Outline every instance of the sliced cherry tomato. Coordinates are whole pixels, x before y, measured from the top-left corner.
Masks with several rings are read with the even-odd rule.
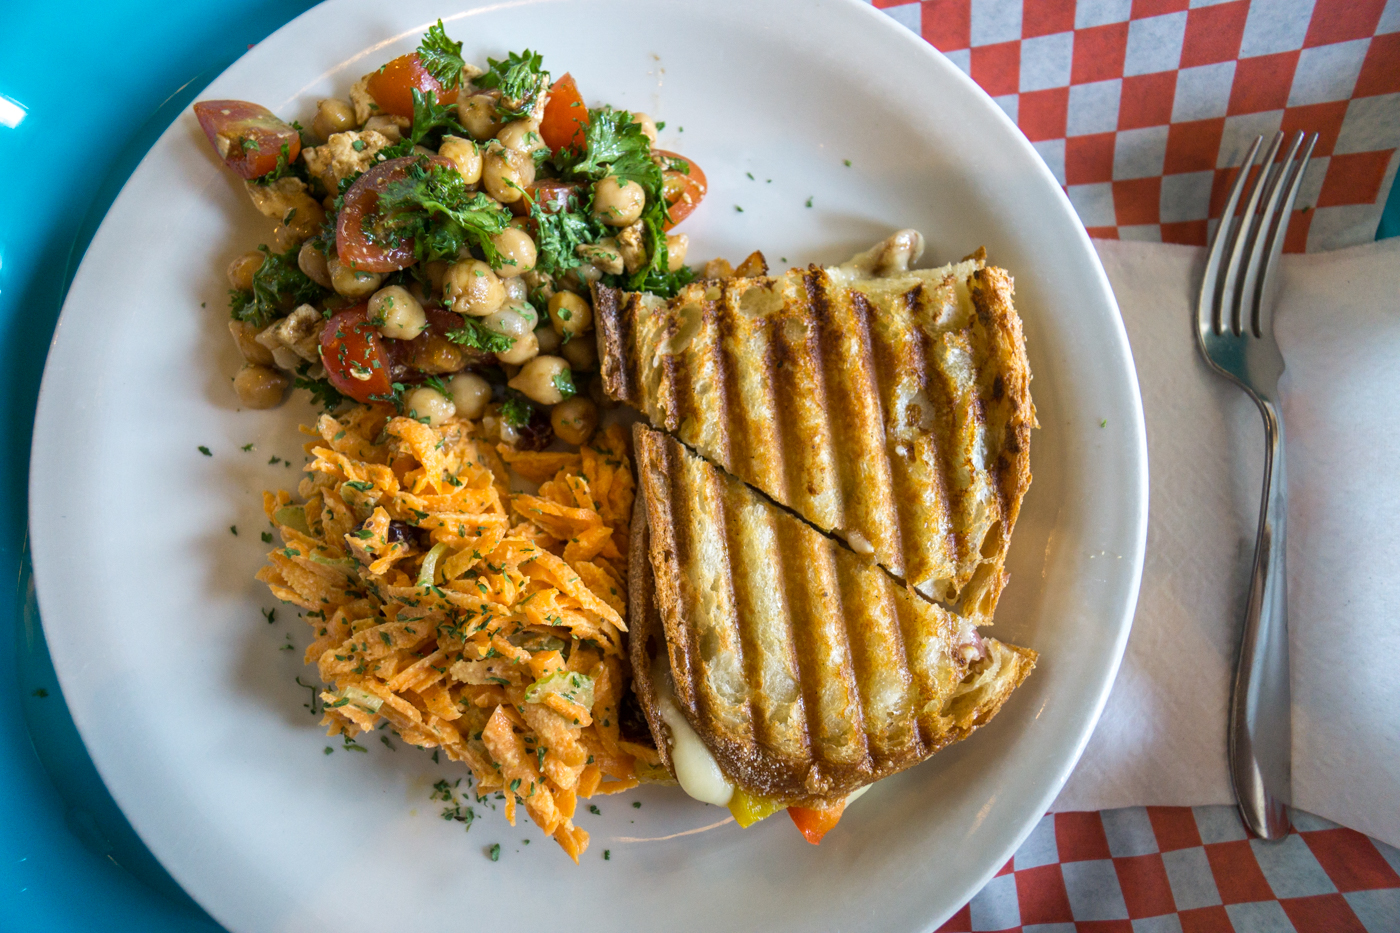
[[[363,303],[338,312],[324,324],[320,336],[321,357],[331,384],[343,394],[363,403],[386,400],[393,391],[390,373],[391,360],[377,328],[367,322],[368,305]]]
[[[585,148],[586,129],[589,124],[589,115],[583,99],[571,74],[567,73],[553,84],[549,94],[540,127],[540,134],[544,142],[554,151],[567,147],[581,152]]]
[[[382,111],[396,116],[412,118],[414,114],[412,92],[415,88],[422,93],[433,91],[438,104],[454,103],[458,95],[458,89],[443,90],[443,85],[424,68],[417,53],[411,53],[392,60],[368,77],[366,89]]]
[[[534,202],[541,200],[545,213],[557,213],[563,210],[577,210],[577,192],[583,188],[583,183],[550,179],[533,182],[525,188],[525,196],[507,205],[515,216],[529,216]]]
[[[843,813],[846,803],[844,799],[827,807],[818,809],[793,806],[788,807],[789,816],[808,842],[814,845],[819,844],[825,834],[837,825]]]
[[[216,151],[229,167],[244,179],[254,179],[275,170],[283,144],[288,147],[288,163],[297,157],[302,146],[297,130],[260,105],[238,100],[211,100],[197,102],[193,108],[202,128]]]
[[[337,217],[336,245],[337,257],[341,263],[359,271],[372,272],[387,272],[406,268],[416,261],[412,238],[396,239],[386,235],[378,239],[373,236],[380,195],[390,183],[405,178],[409,167],[422,158],[446,166],[454,165],[449,160],[436,156],[415,155],[391,159],[374,166],[358,178],[345,193],[343,206]]]
[[[707,192],[707,180],[704,172],[697,164],[685,157],[671,151],[657,150],[657,154],[673,162],[685,163],[689,172],[679,171],[668,167],[663,170],[664,184],[663,192],[669,208],[670,221],[664,228],[668,230],[677,225],[689,215],[701,203]]]

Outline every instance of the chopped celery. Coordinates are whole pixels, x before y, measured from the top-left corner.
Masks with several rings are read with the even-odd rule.
[[[304,507],[300,506],[283,506],[274,512],[273,519],[277,524],[289,527],[303,534],[310,534],[310,529],[307,520]]]
[[[531,703],[542,703],[549,694],[559,694],[566,700],[582,707],[587,710],[591,710],[594,703],[594,681],[590,676],[568,671],[558,671],[536,681],[527,688],[525,699]]]

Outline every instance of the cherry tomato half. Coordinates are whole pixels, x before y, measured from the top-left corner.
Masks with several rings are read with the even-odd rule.
[[[688,173],[669,168],[663,170],[664,184],[663,192],[668,204],[670,220],[664,228],[668,230],[677,225],[696,209],[707,193],[707,180],[704,172],[696,163],[676,153],[663,150],[655,150],[658,154],[674,162],[684,163],[688,168]]]
[[[301,147],[300,136],[294,128],[260,105],[238,100],[209,100],[195,103],[193,109],[207,137],[226,165],[244,179],[254,179],[275,170],[283,144],[288,147],[288,163],[297,157]]]
[[[367,322],[367,302],[338,312],[324,323],[320,336],[321,358],[331,384],[343,394],[363,403],[387,399],[392,392],[389,355],[383,345],[378,329]]]
[[[373,238],[380,195],[388,185],[405,177],[410,166],[422,159],[447,166],[454,165],[449,160],[436,156],[414,155],[391,159],[374,166],[358,178],[345,193],[342,209],[337,216],[336,247],[338,261],[359,271],[372,272],[387,272],[406,268],[416,261],[412,238],[394,239],[386,235],[378,239]]]
[[[588,111],[571,73],[567,73],[554,83],[550,91],[540,125],[540,134],[544,142],[554,151],[567,147],[581,152],[585,145],[585,134],[589,121]]]
[[[443,85],[424,68],[417,53],[410,53],[389,62],[368,77],[367,90],[382,112],[406,118],[413,118],[413,104],[412,91],[416,89],[423,93],[433,91],[438,104],[454,103],[457,99],[458,89],[443,90]]]
[[[819,844],[825,834],[837,825],[845,809],[845,801],[841,800],[831,806],[819,809],[806,808],[794,806],[788,807],[788,813],[793,822],[809,843],[815,845]]]
[[[573,211],[578,209],[577,192],[583,188],[583,182],[546,179],[531,183],[525,190],[525,196],[506,206],[517,216],[530,216],[533,203],[540,200],[544,213],[557,213],[563,210]]]

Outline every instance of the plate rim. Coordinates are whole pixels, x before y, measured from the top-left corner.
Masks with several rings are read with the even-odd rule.
[[[1147,540],[1150,481],[1144,410],[1140,384],[1123,317],[1098,254],[1065,193],[1044,161],[1006,113],[966,74],[933,45],[863,0],[826,0],[831,5],[860,9],[872,27],[884,31],[886,41],[904,44],[904,54],[917,55],[977,97],[983,108],[1035,168],[1041,182],[1055,189],[1055,199],[1061,211],[1073,218],[1077,250],[1086,256],[1101,300],[1111,309],[1112,338],[1117,352],[1111,363],[1125,375],[1131,440],[1125,445],[1137,467],[1132,480],[1138,495],[1125,525],[1132,528],[1131,549],[1123,554],[1128,585],[1116,616],[1111,661],[1091,705],[1092,713],[1084,718],[1070,752],[1031,810],[1036,814],[1029,817],[959,903],[981,890],[1031,833],[1077,765],[1097,725],[1120,670],[1140,594]],[[44,535],[35,533],[36,501],[42,499],[42,472],[37,468],[43,425],[53,417],[45,413],[55,405],[52,372],[53,351],[64,337],[64,324],[92,247],[103,239],[115,209],[153,153],[184,131],[178,116],[147,150],[104,215],[69,285],[46,357],[36,408],[29,462],[28,521],[31,541]],[[354,0],[330,0],[293,17],[207,82],[206,88],[257,59],[259,51],[302,22],[356,5]],[[521,0],[494,4],[487,0],[468,0],[458,12],[442,18],[447,21],[496,8],[550,5],[562,0]],[[94,753],[87,738],[91,725],[84,727],[85,709],[73,708],[73,719],[104,784],[108,783],[104,757]],[[76,695],[70,687],[81,680],[81,673],[68,669],[59,653],[54,654],[54,666],[66,695]],[[156,851],[118,793],[112,795],[152,853]],[[45,585],[36,547],[34,579],[42,613]],[[956,904],[943,915],[933,916],[924,929],[931,931],[959,908]],[[394,36],[360,50],[353,57],[360,57],[400,37]],[[184,871],[157,857],[175,879]],[[182,883],[182,887],[207,911],[205,900]]]

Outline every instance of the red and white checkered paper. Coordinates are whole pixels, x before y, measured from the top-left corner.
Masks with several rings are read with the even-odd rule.
[[[1302,129],[1321,134],[1288,231],[1285,248],[1294,252],[1333,249],[1373,240],[1400,157],[1400,0],[966,0],[874,0],[874,4],[930,41],[983,87],[1021,128],[1064,187],[1091,236],[1205,245],[1239,164],[1255,136]]]
[[[1066,812],[1045,815],[1015,856],[973,900],[937,930],[943,933],[1238,933],[1400,933],[1400,851],[1317,817],[1294,810],[1294,831],[1277,843],[1250,838],[1233,807],[1142,807],[1094,812]]]

